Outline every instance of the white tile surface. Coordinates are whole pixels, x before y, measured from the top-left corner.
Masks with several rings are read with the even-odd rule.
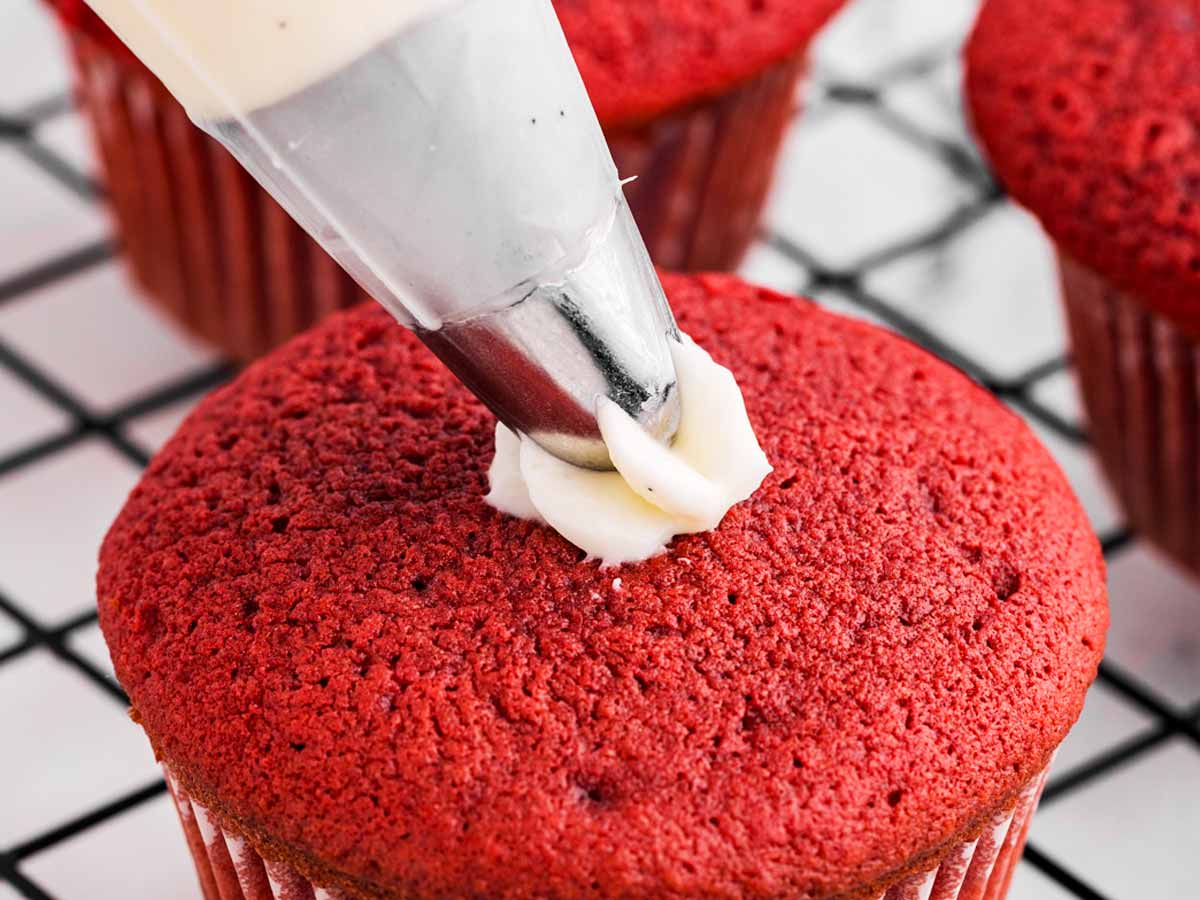
[[[1007,900],[1074,900],[1073,895],[1029,864],[1022,861],[1018,866],[1013,878]]]
[[[1100,681],[1093,685],[1088,694],[1084,709],[1079,719],[1058,750],[1052,767],[1051,780],[1069,773],[1085,763],[1133,738],[1149,731],[1154,726],[1154,719],[1131,704]]]
[[[764,241],[758,241],[751,247],[741,265],[738,274],[746,280],[786,294],[802,294],[810,276],[806,269]]]
[[[58,379],[95,412],[108,412],[147,390],[194,371],[216,359],[213,354],[168,325],[150,306],[138,299],[118,263],[111,261],[49,286],[0,308],[0,334]]]
[[[1031,398],[1047,409],[1055,413],[1065,421],[1077,427],[1082,427],[1084,423],[1084,414],[1074,370],[1064,369],[1036,382],[1031,390]]]
[[[40,833],[148,783],[158,771],[144,734],[127,717],[123,708],[70,667],[54,659],[47,651],[37,650],[7,664],[0,682],[0,720],[5,723],[4,741],[0,741],[0,792],[5,797],[0,809],[0,846],[6,847]]]
[[[60,897],[96,900],[129,900],[131,886],[136,884],[137,896],[175,900],[199,900],[200,894],[191,860],[171,800],[164,794],[123,815],[32,858],[24,867],[31,877]]]
[[[71,424],[70,417],[51,404],[5,370],[0,369],[0,458],[37,441],[65,431]]]
[[[947,59],[924,77],[903,79],[889,86],[884,95],[884,101],[889,108],[925,133],[946,140],[962,143],[967,136],[967,127],[960,97],[962,63],[956,56]]]
[[[1182,709],[1200,701],[1200,583],[1190,578],[1150,547],[1139,544],[1118,554],[1109,564],[1109,587],[1112,619],[1107,655],[1130,674]]]
[[[815,62],[823,77],[863,82],[871,81],[900,62],[941,48],[950,53],[965,36],[974,18],[978,0],[854,0],[835,19],[818,39],[813,50]]]
[[[1041,811],[1034,821],[1030,839],[1044,851],[1115,900],[1146,900],[1162,898],[1192,898],[1196,896],[1196,836],[1200,834],[1200,754],[1182,740],[1174,740]]]
[[[824,308],[842,315],[869,322],[880,327],[892,330],[888,325],[848,297],[839,291],[832,289],[822,289],[812,293],[812,298]]]
[[[105,237],[109,231],[103,210],[82,199],[31,163],[9,146],[0,143],[0,231],[0,282],[49,259]],[[0,79],[0,84],[17,79]]]
[[[20,641],[22,636],[22,630],[18,624],[5,613],[0,612],[0,652],[6,650]]]
[[[36,138],[38,142],[48,148],[80,173],[94,176],[99,171],[91,136],[82,115],[77,112],[71,111],[57,116],[39,125],[36,131]]]
[[[116,680],[109,652],[98,624],[93,624],[86,627],[73,630],[67,637],[66,642],[69,648],[77,654],[92,664],[101,672]]]
[[[1023,417],[1060,466],[1085,510],[1093,527],[1098,534],[1105,535],[1111,533],[1120,527],[1123,521],[1119,507],[1104,478],[1098,463],[1088,449],[1065,439],[1017,407],[1016,412]]]
[[[943,340],[984,365],[995,377],[1012,378],[1066,350],[1066,333],[1058,299],[1057,276],[1053,253],[1037,221],[1014,205],[1004,203],[940,248],[905,257],[871,272],[865,280],[866,288],[919,322]]]
[[[0,60],[8,77],[0,78],[0,113],[13,114],[50,95],[66,90],[70,83],[69,69],[63,45],[51,16],[39,0],[5,0],[0,9]]]
[[[0,480],[0,588],[24,611],[45,625],[52,625],[94,606],[96,560],[101,539],[139,476],[136,468],[98,439],[91,439],[27,468],[19,469]]]
[[[942,165],[858,109],[840,108],[823,117],[802,117],[788,136],[766,217],[768,224],[814,255],[826,267],[843,268],[899,239],[935,227],[972,196],[972,191]]]
[[[182,422],[202,398],[195,397],[134,420],[125,428],[125,432],[134,439],[138,446],[152,453],[157,452],[161,447],[174,433]]]

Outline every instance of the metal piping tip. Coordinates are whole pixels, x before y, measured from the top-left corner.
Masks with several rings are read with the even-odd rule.
[[[578,466],[601,470],[613,468],[596,420],[597,400],[608,396],[661,441],[669,444],[678,429],[681,411],[679,391],[669,343],[680,339],[678,329],[630,213],[622,198],[611,225],[577,266],[533,286],[515,303],[459,322],[446,322],[438,330],[417,330],[421,338],[508,428],[532,439],[557,457]]]

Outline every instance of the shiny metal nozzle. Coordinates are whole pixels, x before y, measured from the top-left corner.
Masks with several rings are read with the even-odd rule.
[[[610,228],[600,237],[578,265],[532,285],[513,304],[459,321],[443,323],[437,330],[417,329],[418,335],[507,427],[535,441],[552,454],[575,465],[600,470],[613,468],[596,420],[597,402],[601,396],[612,399],[660,441],[670,443],[679,425],[681,405],[669,342],[679,340],[678,329],[633,220],[622,198]]]

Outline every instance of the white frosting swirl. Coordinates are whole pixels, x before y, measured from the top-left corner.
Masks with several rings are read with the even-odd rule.
[[[731,372],[713,361],[705,351],[685,336],[682,343],[671,345],[681,398],[681,422],[672,446],[661,445],[609,398],[600,398],[596,417],[616,471],[600,472],[576,467],[555,457],[529,439],[522,439],[498,422],[495,455],[489,474],[491,489],[486,499],[493,507],[520,518],[544,522],[606,566],[643,560],[662,552],[673,536],[715,529],[732,505],[748,498],[772,469],[753,432],[740,390]]]

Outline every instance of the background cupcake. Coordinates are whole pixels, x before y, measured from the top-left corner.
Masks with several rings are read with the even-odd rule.
[[[785,127],[795,110],[796,90],[809,40],[842,0],[693,4],[662,0],[560,0],[555,4],[622,175],[639,176],[624,191],[656,263],[675,269],[726,269],[737,263],[753,236]],[[189,329],[237,357],[249,359],[335,310],[363,298],[359,289],[219,146],[191,124],[183,110],[81,0],[51,0],[66,27],[75,64],[78,93],[92,126],[130,270],[150,298]]]
[[[682,328],[735,373],[773,474],[713,532],[676,538],[661,557],[604,570],[545,526],[504,516],[484,503],[494,421],[412,336],[372,305],[336,316],[258,364],[202,404],[153,462],[103,544],[98,589],[101,624],[135,713],[165,765],[209,898],[281,896],[314,884],[344,897],[534,896],[1003,898],[1051,755],[1078,714],[1102,650],[1107,617],[1100,549],[1062,474],[1021,421],[960,374],[898,337],[722,275],[665,280]]]
[[[999,177],[1014,197],[1037,215],[1057,246],[1065,304],[1090,429],[1101,461],[1134,526],[1192,572],[1200,572],[1200,244],[1200,143],[1197,139],[1200,56],[1194,37],[1200,22],[1200,6],[1168,0],[1100,0],[1082,5],[1064,0],[988,0],[969,46],[968,92],[975,125]]]

